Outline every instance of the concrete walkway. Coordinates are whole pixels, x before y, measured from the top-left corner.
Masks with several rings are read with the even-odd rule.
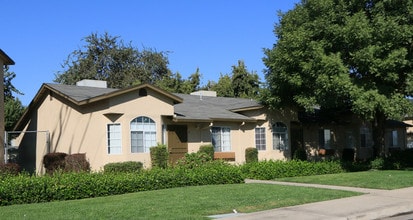
[[[240,213],[218,217],[221,219],[230,220],[252,220],[261,219],[306,220],[320,220],[351,219],[380,219],[396,215],[413,211],[413,187],[393,190],[381,190],[350,187],[333,186],[327,185],[311,184],[293,183],[272,181],[250,180],[246,180],[246,183],[261,183],[311,187],[360,192],[365,194],[363,195],[326,201],[318,202],[295,206],[280,208],[258,212],[250,213],[246,214]]]

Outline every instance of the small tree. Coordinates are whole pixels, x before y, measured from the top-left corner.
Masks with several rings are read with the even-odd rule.
[[[246,148],[245,151],[245,157],[246,163],[257,162],[258,162],[258,150],[255,148]]]
[[[210,156],[212,160],[213,158],[214,160],[214,149],[213,145],[209,144],[208,145],[204,145],[200,146],[199,151],[198,149],[198,153],[204,153]]]
[[[157,146],[153,147],[150,148],[150,152],[151,160],[152,167],[165,168],[167,167],[168,162],[168,158],[169,154],[168,153],[167,146],[163,144],[158,144]]]

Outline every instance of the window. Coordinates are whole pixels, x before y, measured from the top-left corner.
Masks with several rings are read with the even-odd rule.
[[[346,137],[345,144],[345,148],[353,148],[355,147],[355,143],[354,136],[352,131],[346,131]]]
[[[410,134],[409,134],[407,138],[407,148],[412,149],[413,149],[413,139]]]
[[[320,129],[319,132],[319,144],[320,148],[329,149],[331,149],[331,130],[329,129]]]
[[[255,128],[255,142],[257,150],[266,150],[266,140],[265,131],[265,127],[259,127]]]
[[[134,153],[147,153],[149,152],[149,148],[153,146],[156,146],[156,125],[154,121],[150,118],[146,117],[138,117],[133,120],[132,121],[130,125],[131,133],[131,152]]]
[[[212,127],[211,129],[212,143],[216,152],[226,152],[231,150],[230,139],[230,128],[224,127]]]
[[[121,154],[121,150],[122,146],[121,141],[121,128],[120,124],[108,124],[107,127],[107,138],[108,150],[108,154]]]
[[[360,129],[360,146],[363,147],[372,147],[372,136],[370,131],[368,127],[364,126],[363,125]]]
[[[390,147],[398,147],[398,134],[397,130],[392,130],[390,133]]]
[[[287,127],[284,123],[280,122],[276,122],[273,126],[272,128],[273,132],[273,149],[276,150],[276,149],[281,150],[288,150],[288,131]]]

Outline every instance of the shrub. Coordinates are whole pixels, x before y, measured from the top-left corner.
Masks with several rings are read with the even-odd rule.
[[[87,198],[120,194],[135,192],[197,185],[243,183],[243,177],[238,167],[227,164],[221,161],[212,161],[204,166],[197,167],[193,169],[179,168],[170,168],[164,169],[156,168],[149,170],[144,170],[138,173],[116,173],[112,172],[108,173],[57,173],[54,175],[36,176],[22,175],[5,177],[8,179],[0,182],[0,205],[5,205],[46,202],[61,200],[67,200]]]
[[[65,164],[65,158],[67,155],[66,153],[62,153],[56,152],[58,153],[50,153],[46,154],[43,158],[43,162],[44,166],[46,169],[46,173],[49,174],[53,174],[55,171],[60,170],[64,170]]]
[[[258,162],[258,150],[255,148],[246,148],[245,151],[245,159],[246,163],[257,162]]]
[[[305,149],[303,148],[299,148],[295,150],[293,155],[293,159],[297,160],[306,161],[307,161],[307,153]]]
[[[189,153],[185,154],[184,158],[181,159],[177,161],[177,166],[180,167],[191,169],[202,166],[209,162],[213,160],[208,154],[200,152],[201,153]]]
[[[211,157],[212,160],[214,157],[214,149],[213,145],[209,144],[210,145],[204,145],[200,146],[199,151],[198,149],[198,153],[205,153]]]
[[[342,160],[341,164],[343,169],[346,171],[351,172],[353,172],[366,171],[371,169],[371,163],[363,161],[354,161],[354,162]]]
[[[141,171],[143,167],[143,163],[142,162],[134,161],[126,161],[128,162],[109,163],[105,165],[104,166],[104,172],[107,173],[130,173],[137,172]]]
[[[75,154],[67,155],[65,158],[64,171],[69,172],[89,172],[90,170],[90,165],[86,158],[86,154],[82,154],[78,153],[80,154]]]
[[[6,164],[0,164],[0,174],[1,176],[8,175],[18,175],[20,173],[21,169],[21,168],[18,164],[14,163],[8,163]]]
[[[382,157],[378,158],[377,158],[371,161],[371,168],[374,169],[381,170],[385,168],[385,162],[384,158],[380,158]]]
[[[354,161],[355,151],[354,149],[350,148],[345,148],[344,150],[343,148],[342,159],[344,161],[350,161],[350,162]]]
[[[168,163],[168,151],[166,145],[160,144],[156,145],[158,146],[152,147],[151,146],[150,151],[151,161],[152,167],[166,168]]]
[[[386,165],[390,167],[386,167],[386,168],[397,169],[412,168],[413,166],[413,149],[408,149],[400,150],[392,149],[391,151],[390,149],[390,154],[388,158],[386,158]]]
[[[344,171],[339,161],[331,161],[313,162],[294,160],[289,161],[273,160],[267,161],[260,161],[256,163],[252,163],[244,164],[241,169],[246,178],[258,179],[269,180],[277,178],[290,177],[301,176],[318,175],[325,174],[340,173]]]

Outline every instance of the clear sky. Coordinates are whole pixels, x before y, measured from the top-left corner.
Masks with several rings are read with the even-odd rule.
[[[237,64],[238,60],[243,60],[249,71],[255,71],[264,80],[263,48],[271,48],[276,41],[273,31],[274,25],[278,20],[277,11],[285,12],[292,9],[299,0],[148,0],[120,0],[116,1],[100,0],[44,0],[34,1],[12,0],[0,0],[2,27],[0,31],[0,48],[17,63],[9,69],[18,75],[12,82],[25,96],[17,96],[25,106],[29,104],[43,83],[52,83],[56,73],[63,70],[61,66],[71,52],[82,47],[85,43],[82,39],[92,33],[104,34],[106,32],[113,36],[118,36],[126,43],[130,42],[139,49],[150,48],[160,51],[168,51],[169,67],[173,73],[179,72],[185,79],[199,68],[202,75],[201,84],[206,84],[209,80],[218,81],[220,73],[226,74],[231,73],[231,67]]]

